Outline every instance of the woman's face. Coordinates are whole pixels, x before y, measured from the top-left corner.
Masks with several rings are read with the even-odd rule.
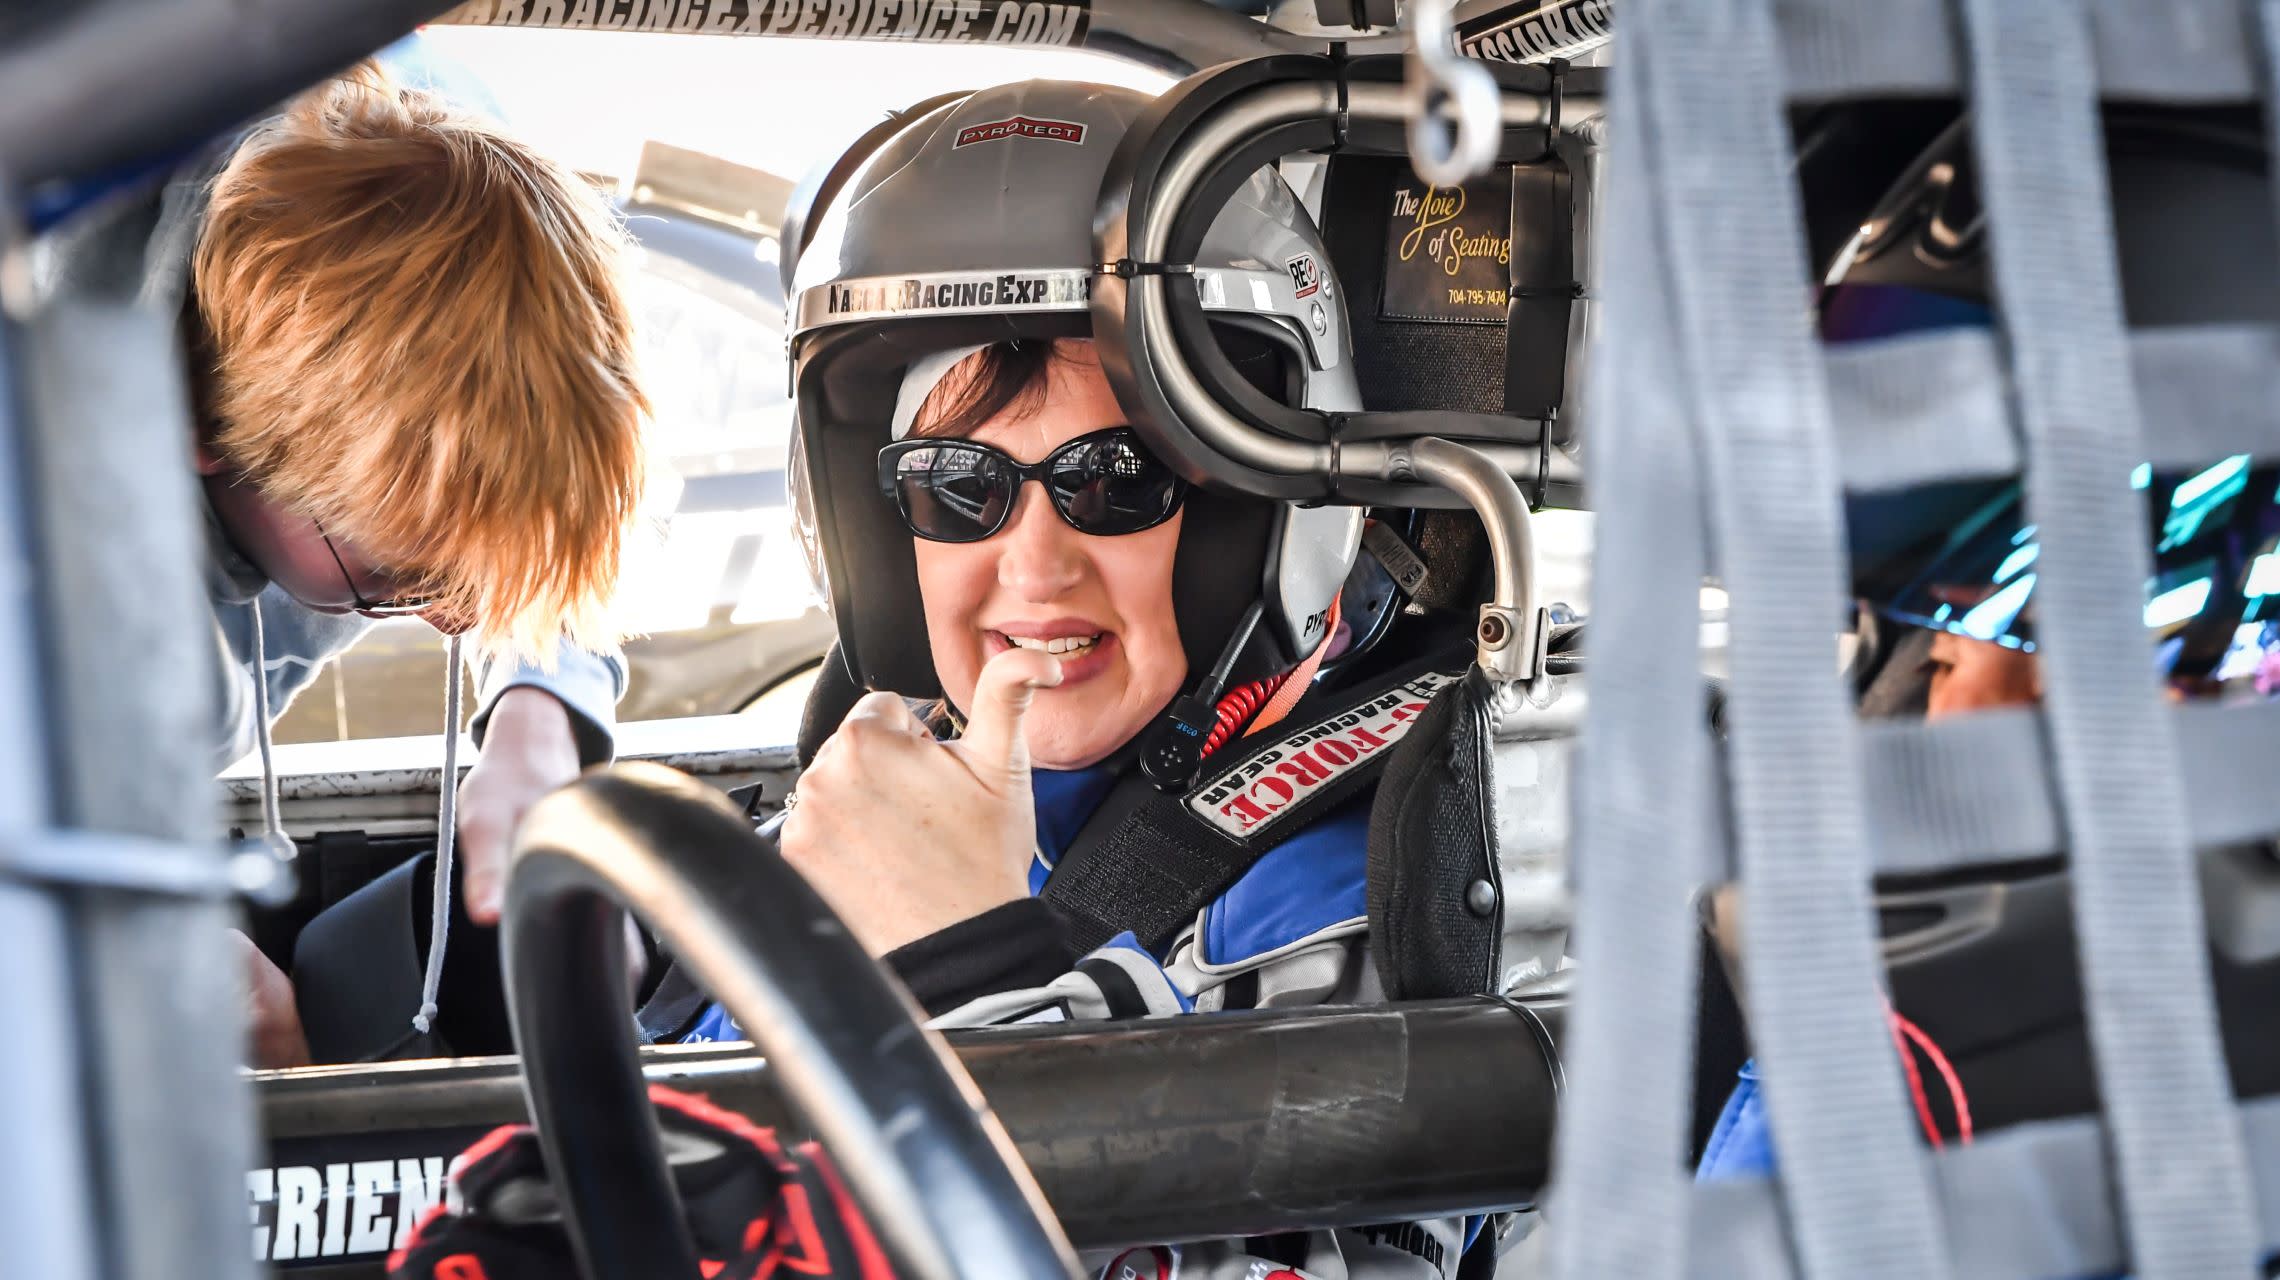
[[[945,694],[961,713],[967,713],[984,662],[1015,644],[1080,643],[1060,656],[1064,678],[1058,687],[1039,691],[1026,720],[1026,736],[1035,765],[1060,770],[1097,764],[1132,738],[1174,697],[1186,678],[1186,662],[1173,615],[1172,574],[1181,516],[1139,533],[1104,537],[1081,534],[1059,517],[1040,484],[1026,483],[1004,528],[985,541],[953,544],[914,539],[918,577],[934,665]],[[970,437],[1032,464],[1080,435],[1126,422],[1089,342],[1062,342],[1048,368],[1043,406],[1025,415],[1019,405],[986,421]],[[945,380],[953,383],[967,372],[960,367]]]

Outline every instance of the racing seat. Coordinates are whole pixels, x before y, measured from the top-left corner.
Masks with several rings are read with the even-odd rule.
[[[322,1064],[511,1054],[515,1051],[497,929],[477,925],[466,913],[463,895],[454,892],[433,1029],[423,1034],[410,1025],[411,1014],[422,1006],[424,966],[432,933],[434,854],[431,850],[403,862],[319,914],[298,935],[290,971],[313,1063]],[[708,1001],[676,966],[655,963],[661,954],[653,938],[642,936],[650,957],[636,995],[636,1024],[644,1044],[678,1040]]]
[[[836,641],[826,651],[803,709],[796,745],[796,759],[802,769],[812,762],[816,753],[867,691],[851,677]]]
[[[452,920],[446,942],[445,978],[437,992],[438,1016],[432,1032],[422,1035],[408,1021],[421,1006],[423,966],[431,935],[435,854],[431,851],[405,861],[329,908],[303,929],[293,953],[292,977],[313,1062],[322,1063],[364,1062],[414,1057],[491,1055],[513,1052],[495,931],[479,927],[467,916],[460,893],[451,895]]]

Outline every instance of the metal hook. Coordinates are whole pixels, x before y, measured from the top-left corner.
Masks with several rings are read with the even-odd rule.
[[[1412,167],[1420,178],[1435,186],[1456,186],[1488,172],[1496,161],[1502,142],[1501,98],[1497,84],[1488,70],[1456,51],[1453,0],[1414,0],[1407,6],[1412,38],[1407,57],[1405,84],[1408,147]]]

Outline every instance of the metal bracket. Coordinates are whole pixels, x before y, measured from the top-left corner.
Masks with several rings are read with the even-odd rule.
[[[120,834],[77,830],[52,830],[0,845],[0,879],[79,888],[121,890],[177,898],[220,899],[243,895],[267,903],[292,896],[293,868],[262,842],[248,842],[218,858],[198,856],[188,845]]]
[[[1489,456],[1471,447],[1436,438],[1426,438],[1397,447],[1387,460],[1387,478],[1398,480],[1421,480],[1442,486],[1463,497],[1483,521],[1492,555],[1494,589],[1490,601],[1480,608],[1476,632],[1476,662],[1492,680],[1505,684],[1533,681],[1544,668],[1549,625],[1535,599],[1535,569],[1530,508],[1510,475]]]
[[[1166,263],[1137,261],[1131,258],[1121,258],[1112,262],[1097,264],[1094,269],[1096,274],[1127,280],[1152,275],[1170,276],[1175,275],[1193,276],[1197,272],[1194,263]]]

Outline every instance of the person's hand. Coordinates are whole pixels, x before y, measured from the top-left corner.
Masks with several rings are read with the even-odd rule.
[[[259,1069],[277,1069],[310,1065],[310,1056],[291,981],[243,932],[233,929],[229,932],[245,966],[245,991],[248,1013],[248,1064]]]
[[[540,798],[577,778],[582,766],[568,710],[551,694],[535,687],[519,686],[503,693],[494,705],[481,753],[461,784],[457,799],[458,854],[462,867],[463,900],[470,917],[479,925],[496,925],[502,909],[508,841],[525,812]]]
[[[859,702],[802,776],[779,837],[782,854],[813,885],[866,948],[877,956],[1028,894],[1028,866],[1035,853],[1035,821],[1023,721],[1036,689],[1060,683],[1060,663],[1043,652],[1014,648],[990,660],[977,680],[971,722],[960,740],[940,744],[897,696],[875,692]]]

